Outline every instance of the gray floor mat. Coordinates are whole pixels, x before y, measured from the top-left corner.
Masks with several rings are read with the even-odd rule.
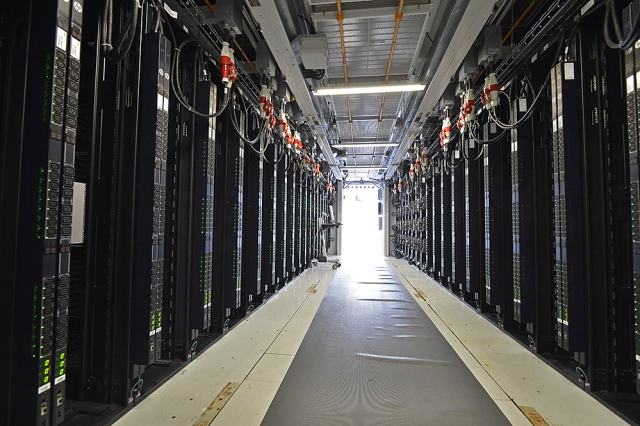
[[[383,262],[366,268],[344,265],[334,279],[263,421],[263,426],[345,425],[509,425],[507,419],[395,275]]]

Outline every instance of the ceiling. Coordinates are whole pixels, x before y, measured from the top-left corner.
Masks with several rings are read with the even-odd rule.
[[[384,82],[386,77],[390,82],[409,81],[416,68],[427,32],[437,28],[434,18],[437,14],[440,0],[404,2],[403,15],[398,28],[397,41],[393,54],[389,75],[386,74],[391,54],[391,45],[396,23],[395,17],[399,3],[382,0],[373,0],[361,2],[343,2],[342,7],[345,18],[343,22],[345,50],[349,82]],[[410,97],[403,93],[389,93],[383,98],[382,94],[350,95],[350,109],[345,96],[330,96],[328,100],[335,114],[336,124],[332,142],[353,143],[381,143],[390,141],[399,111]],[[344,84],[345,80],[339,24],[336,18],[336,3],[322,0],[307,0],[312,7],[311,18],[315,31],[326,35],[328,50],[328,66],[325,79],[330,84]],[[385,151],[391,151],[390,147],[347,148],[347,165],[341,169],[348,171],[348,180],[364,178],[381,178],[383,170],[369,170],[365,167],[380,167]]]
[[[305,117],[309,130],[305,135],[315,137],[336,179],[369,180],[389,179],[406,155],[407,150],[422,133],[433,134],[439,124],[433,110],[469,50],[494,10],[500,10],[509,0],[380,0],[359,1],[342,0],[340,5],[344,16],[343,24],[344,56],[349,84],[370,84],[408,82],[425,84],[425,90],[418,92],[340,96],[316,96],[311,93],[312,88],[346,83],[340,28],[336,15],[338,8],[336,1],[322,0],[248,0],[254,18]],[[290,43],[300,34],[325,34],[327,43],[328,63],[324,79],[313,80],[303,75]],[[338,143],[375,143],[381,146],[347,148],[346,162],[341,154],[336,159],[334,145]],[[396,14],[402,7],[394,50],[392,46],[396,25]]]

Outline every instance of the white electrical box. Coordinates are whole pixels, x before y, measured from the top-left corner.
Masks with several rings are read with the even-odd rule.
[[[328,51],[326,37],[324,34],[314,34],[310,35],[302,35],[293,40],[292,44],[292,48],[299,56],[305,69],[326,69],[328,64]]]

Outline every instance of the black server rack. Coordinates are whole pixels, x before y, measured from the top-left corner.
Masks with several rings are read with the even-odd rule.
[[[580,123],[579,109],[580,101],[580,83],[577,66],[574,62],[561,62],[554,67],[551,78],[553,130],[552,154],[554,185],[554,216],[555,256],[556,308],[557,343],[559,347],[571,352],[584,352],[587,348],[587,292],[584,273],[581,169],[582,165],[581,144],[579,129],[574,123]]]
[[[634,336],[633,331],[634,314],[631,293],[631,275],[632,253],[629,249],[628,228],[630,221],[629,194],[626,190],[629,181],[624,165],[629,164],[625,159],[626,149],[619,149],[622,134],[616,132],[624,126],[626,120],[619,120],[620,114],[611,114],[625,97],[615,87],[621,88],[621,70],[618,66],[622,55],[606,58],[607,49],[598,30],[584,30],[577,40],[582,88],[583,159],[586,172],[583,172],[583,207],[589,213],[585,217],[585,254],[587,294],[588,314],[583,314],[593,324],[588,327],[589,352],[586,360],[594,378],[590,387],[594,390],[632,390],[637,377],[633,371]],[[594,348],[609,348],[605,350],[594,350]],[[616,79],[612,81],[610,75],[615,75]],[[611,102],[612,90],[615,101]],[[601,374],[607,370],[611,374]],[[626,208],[617,208],[623,204]]]
[[[287,170],[284,158],[277,166],[277,189],[276,193],[279,207],[277,213],[276,236],[277,252],[275,264],[276,270],[276,287],[282,287],[286,283],[287,273],[287,267],[286,256],[287,252],[288,220],[288,213],[289,209],[288,202],[288,183]]]
[[[508,226],[511,216],[510,211],[505,208],[509,186],[508,173],[509,149],[508,140],[484,146],[483,166],[484,232],[484,275],[485,303],[494,306],[497,313],[508,311],[508,316],[511,317],[511,310],[503,305],[507,304],[511,305],[513,297],[509,297],[506,293],[511,294],[511,287],[503,285],[511,275],[506,269],[512,262],[505,261],[509,239],[510,231]],[[484,140],[492,140],[499,136],[500,131],[495,124],[491,123],[484,126]]]
[[[528,325],[529,332],[536,319],[536,306],[535,241],[536,237],[535,228],[535,219],[534,156],[534,144],[531,124],[527,124],[511,130],[511,162],[512,258],[513,296],[514,304],[513,317],[516,322]],[[519,100],[514,100],[511,106],[513,116],[520,119],[526,111],[525,105]]]
[[[309,222],[308,206],[309,188],[309,180],[306,174],[307,171],[305,167],[303,170],[303,176],[301,184],[301,201],[300,205],[301,225],[300,255],[301,269],[303,270],[307,268],[309,264],[309,253],[308,244],[309,228],[308,230]]]
[[[318,223],[318,209],[319,191],[316,186],[313,190],[310,197],[310,208],[309,212],[311,225],[311,234],[310,243],[311,257],[316,258],[318,254],[322,254],[319,250],[319,246]]]
[[[303,189],[302,178],[303,174],[301,170],[297,170],[296,175],[296,202],[295,215],[296,219],[295,236],[294,259],[294,269],[296,276],[302,271],[303,257],[303,224],[304,220],[303,215]]]
[[[482,181],[480,171],[480,159],[474,161],[465,161],[465,241],[466,245],[465,262],[465,300],[476,303],[476,307],[480,309],[484,300],[484,283],[482,278],[483,252],[483,231],[480,213],[481,209],[480,194],[482,186]],[[471,147],[470,145],[468,156],[472,160],[479,156],[479,146]]]
[[[459,292],[463,294],[465,279],[465,229],[464,225],[465,211],[464,206],[465,202],[464,193],[464,168],[461,164],[451,172],[451,234],[452,238],[451,251],[451,284],[453,292]]]
[[[627,136],[630,188],[631,233],[633,260],[633,275],[634,325],[635,375],[640,374],[640,321],[637,314],[640,309],[640,168],[638,144],[640,132],[640,82],[636,73],[640,71],[640,57],[636,49],[624,51],[625,88],[627,119]],[[636,392],[640,393],[640,380],[636,380]],[[625,27],[628,27],[628,19],[624,19]],[[626,10],[625,18],[629,10]]]
[[[451,249],[452,243],[452,231],[451,224],[452,210],[451,189],[452,183],[451,181],[452,177],[451,173],[443,172],[440,177],[441,214],[441,267],[440,271],[441,277],[441,284],[451,290],[453,289],[452,278],[452,259],[450,255],[452,253]]]
[[[217,187],[214,195],[215,201],[214,209],[215,213],[214,230],[215,239],[219,244],[214,245],[214,288],[212,294],[212,329],[219,331],[229,324],[230,317],[244,314],[240,308],[243,304],[242,295],[242,258],[244,191],[245,152],[244,143],[236,132],[231,121],[230,113],[236,113],[228,110],[217,119],[216,177]],[[242,129],[244,117],[240,116],[239,121]],[[224,318],[224,324],[220,322]]]
[[[427,199],[426,178],[422,177],[419,184],[417,185],[420,196],[420,202],[418,207],[420,220],[419,229],[420,229],[419,236],[420,251],[419,258],[420,266],[423,271],[426,271],[427,265],[426,263],[427,259],[427,204],[428,204]]]
[[[287,174],[286,196],[288,205],[287,210],[286,243],[286,252],[285,256],[286,272],[285,282],[290,281],[294,275],[295,230],[297,219],[295,215],[296,209],[296,189],[297,185],[296,178],[295,164],[290,164],[288,169],[293,169],[293,171],[287,170],[286,175]]]
[[[420,242],[421,242],[419,238],[420,234],[420,212],[419,208],[420,202],[420,198],[418,186],[417,185],[413,187],[412,193],[413,197],[412,206],[412,217],[413,215],[412,224],[412,260],[418,267],[420,263]]]
[[[431,194],[433,199],[432,204],[432,215],[433,237],[433,249],[432,253],[433,271],[433,278],[440,282],[442,274],[442,263],[441,259],[442,255],[442,237],[441,233],[442,221],[441,192],[441,175],[435,175],[432,180],[433,184],[431,189],[432,193]]]
[[[262,216],[263,220],[262,245],[262,267],[261,278],[265,292],[273,292],[276,284],[276,236],[277,218],[276,214],[277,202],[276,190],[277,188],[277,163],[278,155],[276,146],[272,144],[266,149],[264,156],[265,160],[263,164],[264,169],[263,174],[263,193]]]
[[[428,271],[433,277],[434,263],[433,256],[434,246],[434,235],[433,226],[434,222],[433,211],[433,178],[427,180],[425,186],[426,210],[425,208],[427,241],[426,252],[426,267]]]
[[[152,364],[161,357],[162,308],[164,276],[164,248],[167,152],[168,138],[169,70],[171,49],[170,42],[161,33],[150,33],[143,36],[142,44],[140,78],[139,139],[136,183],[135,185],[134,230],[135,248],[133,253],[132,284],[133,288],[131,338],[132,359],[134,364],[145,365]]]
[[[77,135],[80,80],[80,55],[82,35],[83,1],[79,0],[74,3],[71,9],[71,18],[68,49],[68,61],[66,97],[66,113],[64,121],[62,161],[60,189],[61,197],[60,205],[59,252],[59,274],[56,298],[55,318],[56,322],[55,333],[54,371],[53,406],[53,424],[60,424],[65,418],[65,398],[66,394],[65,385],[68,358],[67,352],[69,325],[69,303],[71,276],[71,256],[73,209],[75,174],[75,148]],[[76,221],[77,225],[81,225],[81,221]]]
[[[195,128],[196,116],[180,103],[175,101],[171,107],[172,118],[170,127],[171,143],[168,152],[169,178],[167,190],[167,210],[170,215],[165,225],[165,233],[175,243],[167,250],[164,271],[167,280],[163,296],[167,297],[162,310],[172,326],[162,329],[160,334],[164,337],[167,354],[180,359],[187,359],[192,333],[192,309],[192,291],[195,281],[200,279],[200,264],[205,248],[200,231],[200,222],[199,199],[206,184],[202,182],[202,153],[203,147],[195,136]],[[181,57],[180,71],[174,80],[186,98],[193,102],[203,103],[202,99],[205,95],[196,92],[197,71],[195,65],[193,52],[186,50]],[[208,104],[206,109],[198,108],[198,112],[208,110]],[[207,120],[199,116],[199,120]],[[201,329],[197,325],[194,330]]]
[[[189,339],[194,340],[198,333],[194,330],[208,331],[212,324],[212,299],[213,271],[215,174],[216,118],[193,115],[194,128],[192,138],[188,146],[192,147],[191,151],[192,163],[191,178],[193,178],[191,212],[191,260],[190,264],[191,274],[189,281],[189,327],[191,331]],[[196,111],[205,112],[212,116],[217,110],[217,87],[209,81],[198,81],[195,85],[194,103]]]
[[[262,156],[249,151],[249,155],[245,159],[245,173],[243,235],[243,285],[246,289],[246,301],[250,306],[258,302],[258,298],[262,293],[261,277],[262,273],[262,241],[263,215],[262,211],[263,205],[263,163]]]
[[[14,372],[11,376],[11,403],[10,424],[57,424],[64,419],[68,312],[69,276],[69,240],[71,232],[75,131],[76,126],[73,119],[77,114],[77,87],[68,92],[68,82],[78,83],[77,77],[72,79],[70,74],[72,70],[70,44],[76,54],[76,44],[82,16],[74,15],[75,23],[71,24],[70,4],[61,0],[44,6],[25,4],[25,14],[20,19],[24,36],[31,41],[28,52],[23,118],[38,118],[21,123],[23,135],[20,157],[8,161],[21,162],[20,174],[12,177],[13,184],[19,185],[21,196],[20,216],[16,217],[18,230],[15,291],[15,325],[23,330],[13,337]],[[79,67],[79,55],[73,65]],[[70,32],[73,25],[76,31]]]

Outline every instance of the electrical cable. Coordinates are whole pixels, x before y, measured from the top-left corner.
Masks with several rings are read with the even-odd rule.
[[[605,0],[606,7],[603,25],[603,33],[607,46],[613,49],[627,50],[633,46],[640,36],[640,19],[636,19],[631,28],[628,35],[625,38],[617,14],[617,8],[614,0]],[[612,21],[617,42],[611,38],[610,25]]]
[[[472,159],[469,158],[469,152],[468,154],[469,147],[469,143],[470,139],[467,139],[467,143],[463,145],[462,153],[466,161],[470,162],[472,161],[476,161],[483,156],[484,152],[484,149],[485,145],[481,143],[481,148],[480,152],[476,158]]]
[[[257,136],[253,139],[244,138],[243,133],[245,132],[241,132],[239,122],[238,124],[236,115],[234,111],[238,109],[236,103],[236,90],[232,90],[231,97],[231,104],[232,104],[230,112],[231,120],[234,127],[241,139],[251,145],[255,144],[259,140],[269,124],[266,120],[261,127],[260,131]],[[256,113],[255,106],[251,105],[253,113],[258,115],[259,120],[262,118]],[[245,117],[249,117],[248,111],[250,109],[245,107]],[[245,101],[244,98],[240,94],[240,96],[244,105]]]
[[[112,43],[111,39],[113,31],[113,0],[106,0],[104,12],[105,18],[103,24],[103,37],[102,44],[103,54],[106,59],[113,62],[120,62],[129,52],[136,34],[138,23],[139,8],[141,8],[139,0],[131,0],[131,7],[116,41]]]
[[[191,43],[199,43],[196,39],[191,38],[186,40],[177,48],[175,48],[175,54],[172,63],[171,69],[172,89],[174,94],[182,106],[192,113],[199,116],[209,118],[219,117],[229,104],[230,92],[225,85],[223,103],[219,109],[215,113],[209,114],[202,113],[197,111],[188,104],[179,84],[178,73],[179,60],[182,49],[187,45]]]
[[[488,140],[480,139],[475,133],[475,124],[469,126],[469,132],[472,138],[478,143],[482,145],[489,145],[494,143],[498,141],[504,137],[507,133],[507,129],[503,129],[501,133],[497,136],[493,138]]]

